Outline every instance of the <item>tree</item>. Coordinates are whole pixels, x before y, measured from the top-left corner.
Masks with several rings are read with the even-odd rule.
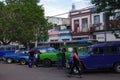
[[[17,41],[25,45],[28,45],[29,43],[37,40],[37,41],[41,38],[49,36],[47,34],[47,30],[52,27],[51,26],[47,21],[44,16],[44,10],[42,6],[38,6],[37,3],[41,0],[5,0],[6,4],[6,6],[4,3],[5,8],[3,8],[7,14],[5,16],[9,13],[12,13],[8,15],[11,16],[6,18],[10,18],[8,19],[6,19],[5,22],[6,24],[8,21],[8,20],[10,21],[8,25],[5,27],[10,29],[5,31],[9,32],[8,31],[12,32],[11,36],[13,37],[7,38],[5,39],[12,41]],[[9,12],[7,12],[8,11],[4,9],[6,8],[9,9]],[[5,36],[3,35],[2,39],[4,39]],[[2,25],[4,26],[1,26],[2,29],[5,25]],[[3,16],[2,19],[4,19]],[[3,22],[0,23],[3,24]],[[43,34],[40,34],[41,33]]]
[[[15,19],[13,17],[13,13],[10,7],[5,5],[3,2],[0,2],[0,41],[4,44],[9,44],[15,36],[14,35],[14,34],[16,30],[15,23]]]
[[[111,16],[115,15],[115,10],[120,10],[120,1],[118,0],[91,0],[91,3],[95,6],[96,10],[97,13],[101,12],[105,12],[106,14],[107,19],[110,15]],[[118,21],[120,21],[120,14],[117,18]]]
[[[118,0],[91,0],[91,3],[96,7],[96,11],[99,12],[108,11],[106,13],[109,15],[113,15],[115,11],[115,10],[119,10],[120,8],[119,4],[120,6],[120,1]]]

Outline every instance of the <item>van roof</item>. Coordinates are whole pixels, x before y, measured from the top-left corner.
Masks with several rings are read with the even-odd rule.
[[[93,47],[99,47],[110,46],[114,46],[112,45],[116,46],[120,46],[120,42],[109,42],[107,43],[102,43],[91,45]]]

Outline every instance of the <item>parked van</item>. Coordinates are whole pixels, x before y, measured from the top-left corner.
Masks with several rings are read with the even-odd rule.
[[[2,56],[6,54],[4,53],[13,53],[17,50],[18,50],[19,47],[18,46],[10,45],[1,45],[0,48],[0,58],[4,57]]]
[[[110,42],[112,43],[107,43],[95,44],[88,47],[88,50],[86,55],[81,55],[80,53],[79,57],[82,64],[82,68],[88,70],[93,69],[97,69],[110,68],[119,73],[120,73],[120,42]],[[72,55],[71,55],[68,60],[69,66],[70,66],[72,59]]]

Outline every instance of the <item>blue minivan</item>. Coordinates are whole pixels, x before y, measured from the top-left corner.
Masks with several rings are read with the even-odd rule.
[[[82,69],[86,70],[101,69],[105,68],[109,69],[108,68],[112,69],[117,72],[120,73],[120,42],[111,42],[107,43],[101,43],[92,45],[88,47],[87,46],[86,53],[88,53],[84,55],[80,54],[78,55],[80,59],[82,67]],[[69,67],[71,64],[72,60],[72,56],[73,55],[69,56],[68,63]]]
[[[3,56],[7,53],[14,53],[17,49],[18,51],[19,47],[14,45],[0,45],[0,58],[2,59]]]

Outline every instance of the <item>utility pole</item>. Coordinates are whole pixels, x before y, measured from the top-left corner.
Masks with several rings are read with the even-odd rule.
[[[107,22],[106,24],[108,17],[106,10],[105,12],[105,18],[104,31],[104,38],[105,42],[104,40],[105,44],[107,41]]]
[[[105,28],[104,32],[105,42],[105,44],[107,40],[106,36],[107,38],[106,29],[106,22],[105,25],[104,30]]]

